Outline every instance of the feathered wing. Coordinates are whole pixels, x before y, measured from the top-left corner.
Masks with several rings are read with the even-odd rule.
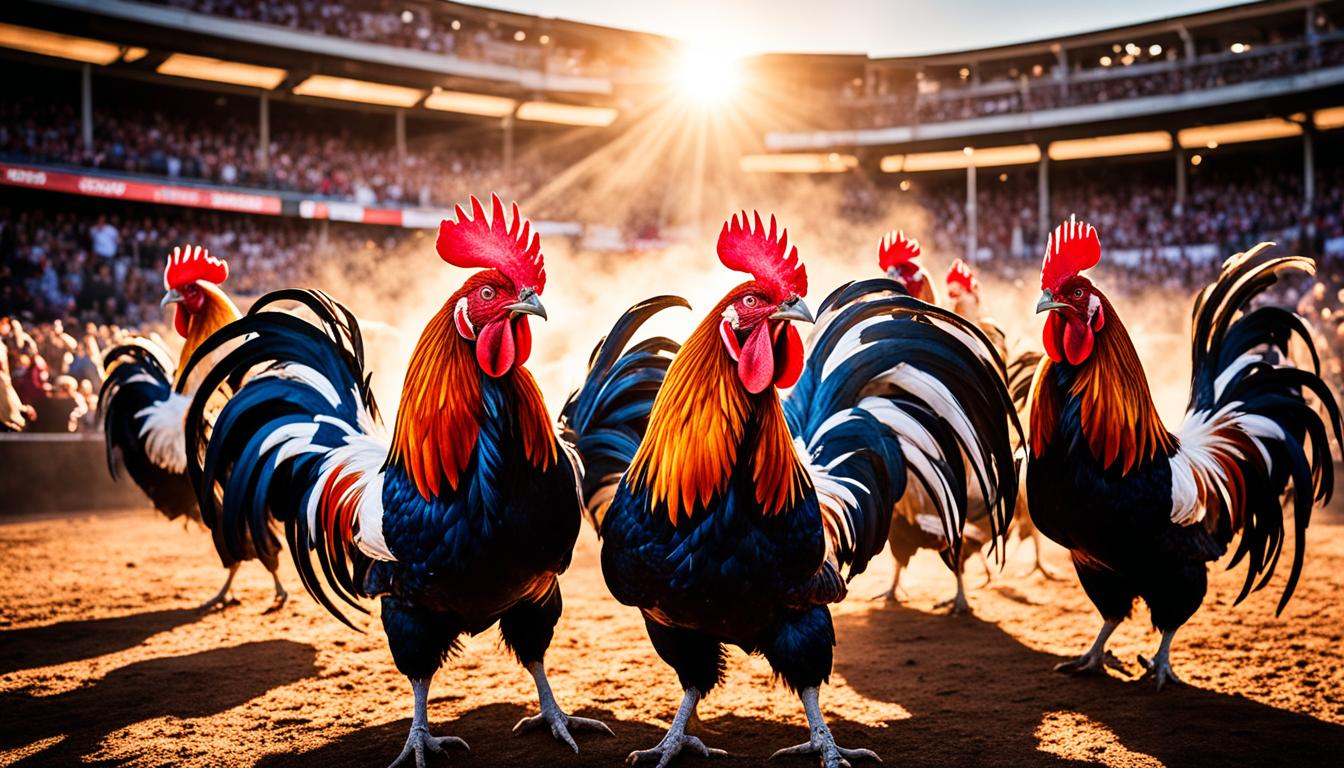
[[[309,592],[343,622],[350,623],[332,596],[364,611],[354,598],[364,594],[363,579],[373,559],[394,560],[382,536],[382,481],[388,445],[364,368],[362,341],[358,325],[351,311],[319,291],[277,291],[260,298],[245,317],[214,335],[193,355],[191,366],[222,344],[235,340],[239,344],[208,372],[187,416],[187,429],[197,450],[189,451],[189,469],[201,496],[202,516],[225,552],[242,553],[249,547],[269,553],[279,544],[270,533],[273,520],[283,524],[294,561]],[[204,394],[230,381],[239,389],[219,414],[207,439],[202,409]],[[283,301],[300,301],[319,319],[320,326],[273,307]]]
[[[968,515],[968,475],[972,475],[984,501],[992,539],[997,543],[1003,539],[1018,491],[1012,439],[1021,432],[1003,381],[1004,365],[993,346],[977,327],[957,315],[896,292],[889,280],[871,280],[840,287],[824,303],[803,376],[783,404],[799,454],[818,492],[832,551],[853,577],[885,544],[893,504],[905,495],[913,481],[932,499],[942,535],[950,545],[944,554],[949,563],[957,563]]]
[[[199,520],[199,512],[195,495],[186,474],[186,455],[183,421],[190,398],[174,392],[170,371],[172,367],[168,353],[154,343],[144,339],[136,339],[106,351],[104,356],[108,372],[99,397],[103,420],[109,470],[114,478],[119,476],[118,466],[122,466],[158,509],[171,519],[185,515]]]
[[[1331,430],[1339,441],[1344,435],[1336,398],[1319,375],[1319,360],[1310,334],[1299,316],[1272,305],[1249,310],[1250,300],[1276,282],[1280,274],[1293,271],[1314,273],[1314,262],[1303,257],[1272,257],[1265,243],[1227,260],[1217,281],[1199,295],[1194,308],[1192,388],[1187,416],[1175,434],[1180,444],[1172,459],[1172,521],[1182,525],[1203,525],[1220,545],[1227,546],[1238,533],[1241,538],[1229,568],[1247,560],[1247,574],[1238,600],[1269,582],[1285,543],[1283,495],[1291,482],[1295,543],[1291,571],[1278,606],[1281,611],[1293,593],[1302,569],[1306,533],[1314,502],[1327,502],[1333,491],[1333,460],[1328,443]],[[1288,354],[1292,337],[1298,337],[1310,354],[1311,369],[1297,368]],[[1326,418],[1305,398],[1308,393],[1321,405]]]
[[[575,450],[580,460],[574,462],[576,467],[582,466],[581,494],[589,521],[600,531],[602,519],[622,476],[629,466],[644,437],[653,403],[679,345],[666,337],[654,337],[629,347],[630,340],[647,320],[662,310],[672,307],[691,307],[684,299],[674,296],[658,296],[636,304],[621,316],[608,334],[594,348],[583,384],[569,396],[560,416],[561,443]]]

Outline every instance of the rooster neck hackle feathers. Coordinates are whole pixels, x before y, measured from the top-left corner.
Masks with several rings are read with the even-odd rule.
[[[647,432],[631,464],[628,476],[634,486],[649,489],[651,510],[664,503],[671,523],[691,517],[725,492],[743,447],[749,450],[757,501],[766,516],[778,514],[802,494],[807,486],[805,470],[798,461],[777,394],[772,386],[757,396],[749,394],[739,380],[734,363],[725,352],[718,334],[720,319],[730,300],[725,299],[700,323],[675,358],[654,403]]]
[[[213,283],[202,281],[197,283],[204,296],[204,301],[200,310],[187,314],[187,333],[178,359],[184,362],[189,360],[199,346],[208,338],[220,329],[241,317],[239,310],[224,292]],[[175,385],[178,391],[182,390],[184,366],[180,366]],[[174,311],[181,312],[185,311],[179,307]]]
[[[512,224],[506,224],[503,205],[497,196],[491,194],[492,212],[488,217],[479,199],[470,197],[472,214],[469,218],[460,205],[455,206],[455,221],[443,220],[436,242],[436,250],[443,260],[457,267],[496,269],[510,279],[518,289],[533,288],[538,295],[544,291],[546,277],[539,235],[533,231],[530,222],[521,216],[516,202],[512,204]]]
[[[452,309],[458,297],[452,297],[429,322],[421,336],[410,359],[387,463],[402,462],[422,498],[429,500],[440,493],[443,480],[456,491],[479,437],[481,421],[486,417],[482,393],[482,376],[469,342],[454,331]],[[511,389],[513,414],[524,454],[531,463],[545,471],[556,458],[556,446],[546,406],[535,380],[525,368],[519,367],[507,375],[492,381],[492,385]]]
[[[787,229],[778,230],[775,217],[771,214],[768,232],[759,213],[754,211],[751,219],[744,210],[725,223],[718,238],[717,250],[721,263],[732,270],[751,274],[757,283],[768,293],[771,300],[781,303],[791,298],[804,296],[807,292],[807,276],[805,266],[800,262],[797,247],[789,244]]]
[[[1038,459],[1047,448],[1057,427],[1065,399],[1077,399],[1079,406],[1080,427],[1092,457],[1105,469],[1119,462],[1122,472],[1127,474],[1138,465],[1160,455],[1168,456],[1176,449],[1176,441],[1162,423],[1152,396],[1142,364],[1123,324],[1107,300],[1097,291],[1108,319],[1105,329],[1097,333],[1092,352],[1082,364],[1073,368],[1066,392],[1060,392],[1056,374],[1060,365],[1044,357],[1033,387],[1030,435],[1033,454]]]

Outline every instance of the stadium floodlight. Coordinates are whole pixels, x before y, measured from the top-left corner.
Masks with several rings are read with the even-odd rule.
[[[708,106],[724,103],[736,94],[742,82],[741,60],[722,47],[705,43],[691,43],[683,51],[678,65],[677,80],[682,96],[695,103]]]
[[[994,147],[966,147],[960,150],[893,155],[882,158],[880,166],[883,171],[889,173],[909,173],[961,169],[973,166],[979,168],[1032,164],[1040,160],[1040,149],[1035,143]]]
[[[1049,144],[1048,155],[1051,160],[1069,160],[1167,152],[1172,149],[1172,140],[1169,133],[1162,131],[1145,132],[1056,141]]]
[[[175,53],[170,56],[155,69],[160,74],[216,82],[226,83],[268,90],[275,89],[289,74],[283,69],[248,64],[206,57]]]
[[[424,97],[425,91],[413,88],[325,75],[312,75],[292,89],[295,95],[332,99],[387,106],[408,107],[415,105]]]
[[[1263,119],[1184,129],[1178,132],[1179,143],[1185,148],[1204,148],[1212,144],[1219,145],[1267,140],[1297,136],[1303,132],[1300,124],[1280,118],[1267,118]]]
[[[123,46],[92,39],[55,33],[14,25],[0,23],[0,46],[42,55],[107,66],[122,57]]]
[[[843,173],[858,166],[858,158],[853,155],[834,153],[779,153],[745,155],[740,158],[739,164],[742,171],[752,173],[801,173],[805,174],[828,173]]]
[[[1316,127],[1321,130],[1329,130],[1344,127],[1344,107],[1335,107],[1318,110],[1313,114],[1313,121]]]
[[[619,115],[618,110],[611,108],[564,104],[555,102],[529,101],[519,105],[516,116],[520,120],[578,126],[601,127],[609,126]]]
[[[428,109],[488,117],[502,117],[512,114],[517,105],[516,101],[507,97],[456,91],[440,90],[432,93],[425,99],[424,106]]]

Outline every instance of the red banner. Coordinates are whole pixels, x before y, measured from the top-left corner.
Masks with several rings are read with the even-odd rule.
[[[110,177],[76,174],[0,163],[0,184],[41,189],[88,196],[228,211],[273,215],[280,215],[282,211],[281,199],[276,196],[143,182]]]

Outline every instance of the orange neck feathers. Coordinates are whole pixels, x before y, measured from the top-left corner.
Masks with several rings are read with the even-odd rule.
[[[242,316],[236,306],[218,286],[201,280],[198,284],[204,294],[204,301],[200,310],[188,315],[187,324],[187,332],[179,358],[179,371],[175,386],[180,389],[182,383],[181,376],[186,363],[203,342],[221,328]],[[185,308],[180,305],[174,311],[185,312]]]
[[[738,377],[736,365],[725,351],[717,329],[729,301],[725,300],[702,321],[674,359],[653,405],[647,433],[628,471],[634,485],[651,490],[651,508],[663,502],[674,525],[682,515],[689,519],[726,490],[744,444],[749,452],[757,499],[765,516],[777,514],[800,496],[807,486],[805,469],[799,464],[777,394],[772,386],[756,396],[748,393]]]
[[[402,462],[421,496],[428,501],[439,493],[444,481],[455,491],[475,446],[485,414],[481,390],[483,376],[469,342],[459,335],[453,323],[452,309],[458,297],[451,298],[429,322],[416,345],[409,364],[399,407],[388,462]],[[544,471],[555,460],[557,447],[546,407],[537,383],[525,368],[520,367],[496,381],[496,385],[512,389],[513,416],[526,458]]]
[[[1133,344],[1117,314],[1103,296],[1106,325],[1096,336],[1092,352],[1077,369],[1067,393],[1061,392],[1055,382],[1054,369],[1057,365],[1046,356],[1037,372],[1033,387],[1030,433],[1033,455],[1040,458],[1057,428],[1059,413],[1066,397],[1078,398],[1082,432],[1091,454],[1107,470],[1118,462],[1124,474],[1159,454],[1170,455],[1176,448],[1175,440],[1161,422],[1142,366]]]

